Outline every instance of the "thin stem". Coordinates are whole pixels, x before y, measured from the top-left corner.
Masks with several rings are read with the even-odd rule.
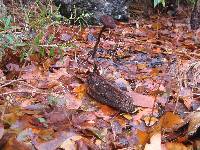
[[[97,42],[96,43],[93,49],[92,58],[94,58],[97,50],[97,48],[99,44],[101,36],[103,32],[106,28],[107,27],[103,26],[98,36]]]

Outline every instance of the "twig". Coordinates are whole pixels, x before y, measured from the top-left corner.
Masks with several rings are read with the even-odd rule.
[[[17,27],[15,28],[9,29],[1,31],[0,30],[0,34],[3,34],[11,32],[16,30],[17,29],[23,29],[21,27]]]
[[[8,83],[4,83],[4,84],[0,86],[0,88],[2,88],[11,84],[18,81],[24,81],[24,79],[23,79],[19,78],[21,79],[12,80],[9,82]]]
[[[0,96],[8,95],[18,93],[29,93],[34,94],[32,93],[37,94],[48,95],[49,93],[42,92],[38,91],[30,90],[26,90],[22,91],[18,90],[19,91],[11,91],[3,93],[0,94]]]
[[[1,121],[3,121],[5,112],[6,110],[7,105],[8,107],[8,102],[5,102],[4,106],[1,112]]]
[[[156,94],[155,97],[153,104],[153,106],[150,116],[148,124],[149,127],[153,116],[153,114],[155,109],[156,101],[157,103],[157,98],[158,94]],[[156,91],[158,91],[160,87],[161,83],[160,82]]]

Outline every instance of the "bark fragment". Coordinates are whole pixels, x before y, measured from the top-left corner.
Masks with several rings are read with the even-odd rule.
[[[200,24],[200,0],[196,0],[195,3],[194,7],[192,11],[190,21],[191,29],[195,30],[199,28]]]
[[[114,85],[103,77],[94,72],[89,74],[87,79],[88,89],[88,94],[94,98],[96,100],[102,103],[110,106],[122,112],[133,112],[135,108],[135,106],[131,97],[127,95],[124,91],[120,90],[117,86]]]

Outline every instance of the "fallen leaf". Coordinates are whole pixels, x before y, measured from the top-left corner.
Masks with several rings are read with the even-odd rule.
[[[118,134],[121,134],[122,132],[122,127],[118,121],[112,121],[111,123],[112,131],[114,135],[114,136]]]
[[[154,23],[152,25],[152,27],[154,30],[158,30],[162,28],[162,24],[159,22]]]
[[[123,117],[129,120],[132,120],[133,117],[129,114],[123,114]]]
[[[153,117],[149,116],[145,116],[143,119],[145,123],[146,126],[150,126],[149,127],[154,125],[158,120],[157,118],[152,116]]]
[[[149,141],[149,134],[144,131],[138,130],[137,129],[137,134],[138,144],[144,145],[145,144]]]
[[[183,123],[184,121],[179,115],[175,114],[172,112],[167,112],[161,117],[160,122],[163,129],[170,129],[170,130],[177,127],[179,125]]]
[[[74,88],[73,91],[74,92],[76,93],[78,99],[82,99],[85,95],[86,97],[86,94],[87,88],[85,84],[80,84],[79,86]]]
[[[187,147],[181,143],[170,143],[172,142],[164,144],[163,145],[162,149],[165,150],[192,150],[194,149],[190,146]]]
[[[4,127],[0,122],[0,141],[3,136],[4,134]]]
[[[145,64],[138,63],[140,64],[137,64],[137,68],[141,70],[147,68],[147,64],[143,63]]]
[[[73,95],[71,93],[68,93],[64,94],[64,96],[61,96],[61,99],[65,100],[65,106],[69,109],[78,109],[82,104],[82,100],[78,99]]]
[[[200,126],[200,112],[193,112],[191,113],[190,113],[186,120],[189,120],[189,123],[187,135],[190,136],[194,135],[196,133]]]
[[[55,111],[51,112],[48,114],[46,114],[46,116],[48,123],[58,123],[63,121],[67,119],[68,115],[66,114],[68,113],[63,110],[60,111]]]
[[[127,92],[128,95],[131,96],[133,101],[134,105],[143,107],[152,108],[153,108],[154,100],[154,98],[150,96],[143,95],[135,92]]]
[[[56,138],[56,139],[48,141],[48,142],[41,143],[41,144],[36,142],[35,140],[34,143],[35,147],[39,150],[54,150],[60,147],[65,140],[66,142],[66,139],[68,139],[77,135],[78,134],[76,134],[73,132],[67,132],[69,133],[65,132],[61,132],[60,134],[61,135]]]
[[[90,112],[81,112],[83,113],[79,113],[79,115],[74,115],[72,118],[72,120],[75,125],[79,125],[79,127],[82,123],[87,122],[95,121],[96,119],[96,115],[94,113]]]
[[[76,143],[75,142],[83,138],[81,137],[83,136],[78,135],[74,135],[76,136],[73,136],[69,138],[62,143],[60,147],[61,148],[65,150],[76,150],[77,148],[76,147]]]
[[[27,142],[28,140],[33,138],[34,137],[34,133],[33,133],[31,128],[28,128],[19,133],[16,139],[18,142]]]

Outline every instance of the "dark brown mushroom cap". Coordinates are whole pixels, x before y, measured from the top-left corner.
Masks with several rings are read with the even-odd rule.
[[[100,17],[100,20],[103,25],[107,28],[114,29],[116,26],[114,19],[110,16],[106,15],[104,15]]]

